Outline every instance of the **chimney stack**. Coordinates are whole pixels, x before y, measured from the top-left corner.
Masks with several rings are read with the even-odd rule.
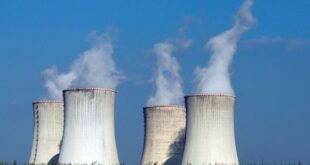
[[[144,165],[153,164],[157,164],[174,165],[181,164],[184,147],[184,142],[186,118],[185,109],[183,106],[152,106],[150,107],[144,107],[144,125],[145,129],[144,142],[144,147],[141,164]]]
[[[233,165],[239,165],[237,154],[235,142],[234,123],[234,102],[235,98],[233,96],[221,95],[191,95],[185,97],[186,103],[187,115],[186,138],[185,148],[183,158],[182,165],[192,164],[195,165],[199,165],[203,164],[210,165],[218,164]]]
[[[65,117],[64,135],[60,153],[59,164],[91,164],[112,165],[119,164],[118,156],[115,139],[114,116],[115,91],[110,89],[96,88],[87,88],[85,89],[72,89],[64,90],[63,95],[64,95]]]
[[[60,147],[61,140],[63,135],[63,130],[64,110],[63,101],[48,100],[46,101],[38,101],[33,103],[34,127],[33,141],[30,159],[29,162],[31,164],[40,164],[57,163],[59,155]]]

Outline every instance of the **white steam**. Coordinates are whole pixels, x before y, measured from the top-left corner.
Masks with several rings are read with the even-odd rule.
[[[148,100],[147,105],[178,105],[182,104],[183,96],[183,91],[181,83],[181,78],[179,74],[180,67],[176,58],[172,56],[172,54],[176,48],[174,44],[170,42],[164,42],[156,44],[153,49],[156,55],[157,61],[157,66],[156,71],[153,78],[155,85],[156,90],[152,96]],[[188,46],[188,44],[185,45]]]
[[[196,92],[198,93],[219,94],[223,94],[234,95],[230,80],[229,67],[231,63],[232,59],[237,47],[237,43],[242,35],[252,27],[256,22],[255,18],[253,16],[251,10],[254,0],[246,0],[237,13],[234,19],[234,26],[230,29],[218,35],[213,38],[206,44],[207,48],[211,50],[212,54],[209,62],[207,67],[201,68],[197,68],[195,72],[196,76],[197,87]]]
[[[120,73],[116,69],[114,62],[112,58],[113,51],[113,47],[110,36],[107,34],[101,34],[103,35],[96,36],[96,40],[94,44],[91,48],[80,55],[79,58],[74,61],[67,73],[58,73],[56,66],[50,68],[43,71],[43,75],[45,80],[45,87],[47,88],[49,97],[52,99],[62,99],[62,89],[72,88],[85,87],[89,88],[93,87],[116,88],[119,82],[122,77]]]

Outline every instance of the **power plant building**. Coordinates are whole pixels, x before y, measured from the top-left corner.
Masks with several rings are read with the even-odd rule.
[[[34,128],[32,148],[29,163],[34,164],[40,164],[57,163],[60,149],[60,145],[63,133],[64,107],[62,101],[55,101],[50,100],[46,101],[38,101],[33,103],[34,124]]]
[[[86,89],[72,89],[64,90],[63,94],[64,96],[65,118],[64,135],[60,153],[59,164],[90,164],[113,165],[119,164],[117,149],[115,140],[114,119],[115,90],[96,88],[88,88]]]
[[[221,95],[191,95],[185,97],[187,113],[186,139],[182,165],[192,164],[193,165],[212,165],[216,164],[235,165],[239,165],[235,142],[234,123],[234,102],[235,98],[233,96]]]
[[[185,129],[186,119],[185,108],[182,106],[153,106],[149,107],[144,107],[144,126],[145,130],[144,141],[144,147],[142,156],[141,165],[158,164],[172,165],[176,165],[181,164],[184,147],[185,139]]]

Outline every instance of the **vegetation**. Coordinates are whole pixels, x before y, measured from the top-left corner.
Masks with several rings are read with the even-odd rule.
[[[240,163],[240,165],[310,165],[310,163],[307,164],[303,163],[300,161],[296,163],[297,162],[290,163],[292,162],[286,163],[268,163],[263,161],[260,163]],[[0,161],[0,165],[33,165],[35,164],[23,163],[18,163],[16,160],[12,162],[4,162]],[[150,163],[147,165],[159,165],[161,164],[155,163]],[[61,165],[59,164],[47,164],[50,165]],[[125,163],[121,163],[120,165],[125,165]],[[187,165],[192,165],[191,163],[187,163]],[[217,165],[225,165],[223,164],[214,164]]]

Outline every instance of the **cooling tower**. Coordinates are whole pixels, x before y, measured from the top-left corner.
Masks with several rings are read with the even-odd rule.
[[[185,165],[189,164],[194,165],[205,165],[224,164],[226,165],[239,164],[237,154],[235,142],[234,127],[234,97],[230,96],[220,95],[191,95],[185,97],[186,101],[187,117],[186,136],[186,140],[182,164]]]
[[[64,113],[63,109],[64,109],[62,101],[39,101],[33,103],[34,124],[34,128],[33,141],[30,159],[29,162],[33,164],[40,164],[57,163],[60,149],[60,145],[63,133],[63,127]]]
[[[90,164],[113,165],[119,164],[119,163],[115,139],[114,120],[114,112],[115,92],[114,90],[98,88],[91,88],[87,89],[70,89],[63,92],[64,97],[65,115],[64,135],[60,153],[59,164]]]
[[[151,107],[145,107],[144,110],[145,133],[144,138],[144,147],[141,164],[144,165],[155,164],[162,165],[160,164],[171,165],[176,165],[181,164],[184,147],[185,128],[186,120],[185,108],[182,106],[153,106]]]

